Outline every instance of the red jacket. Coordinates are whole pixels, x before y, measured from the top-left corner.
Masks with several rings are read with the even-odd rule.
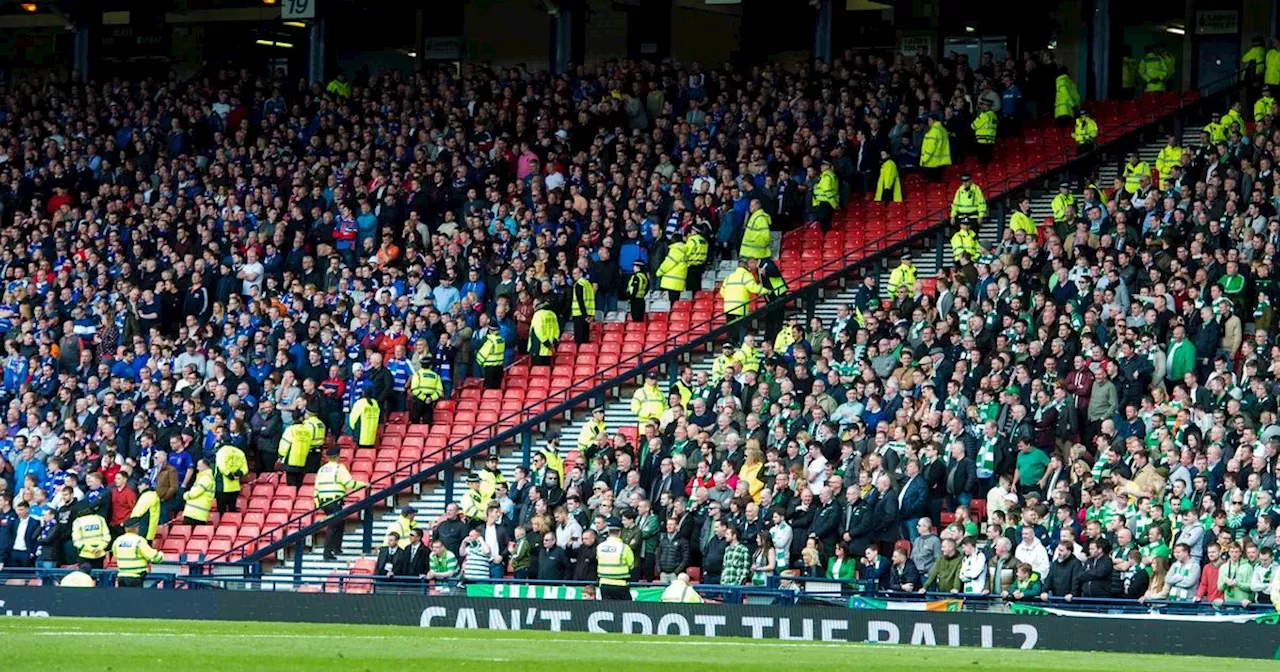
[[[1224,597],[1224,592],[1219,588],[1218,583],[1220,566],[1206,561],[1201,570],[1200,581],[1196,597],[1202,602],[1209,603],[1213,601]]]
[[[111,490],[111,518],[108,524],[115,525],[121,525],[129,518],[133,508],[137,501],[137,494],[127,486],[122,489],[113,487]]]

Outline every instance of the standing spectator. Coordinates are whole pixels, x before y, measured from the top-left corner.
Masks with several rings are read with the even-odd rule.
[[[740,542],[738,528],[734,526],[728,526],[725,531],[725,537],[727,544],[723,557],[723,568],[720,582],[725,585],[746,585],[750,576],[750,553],[745,544]]]

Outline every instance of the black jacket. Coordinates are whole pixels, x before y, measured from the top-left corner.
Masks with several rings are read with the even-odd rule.
[[[874,543],[873,532],[873,522],[870,503],[865,499],[861,499],[856,503],[851,505],[847,503],[841,508],[841,518],[842,532],[849,535],[850,539],[848,543],[851,555],[856,558],[861,558],[866,548]]]
[[[916,567],[913,561],[908,558],[904,563],[902,567],[890,566],[888,578],[888,590],[895,591],[905,591],[904,584],[910,584],[912,587],[912,591],[919,590],[922,584],[922,576]]]
[[[873,526],[876,540],[881,542],[894,543],[899,537],[898,512],[898,504],[896,492],[891,489],[882,494],[876,493],[872,508]]]
[[[384,546],[379,551],[375,567],[375,576],[387,577],[389,572],[393,575],[400,576],[404,575],[404,569],[403,564],[407,558],[407,554],[397,547],[390,547]]]
[[[597,549],[595,544],[590,545],[582,544],[576,551],[573,569],[573,580],[577,581],[596,582],[598,578],[597,568],[598,566],[596,553]]]
[[[1063,597],[1068,594],[1078,595],[1082,567],[1080,561],[1072,554],[1066,561],[1060,561],[1056,558],[1051,561],[1050,567],[1043,583],[1043,590],[1051,596],[1056,597]]]
[[[970,458],[966,457],[949,465],[947,469],[945,483],[946,492],[952,496],[958,496],[962,494],[973,494],[976,489],[977,476],[975,463]]]
[[[1083,564],[1080,577],[1081,583],[1078,595],[1082,597],[1101,598],[1107,598],[1112,597],[1112,579],[1113,567],[1111,559],[1106,554],[1096,558],[1088,558]]]
[[[659,537],[657,556],[657,565],[660,572],[665,573],[677,573],[685,571],[689,564],[689,546],[687,541],[678,534],[672,535],[663,532]]]
[[[544,546],[537,562],[537,579],[541,581],[555,581],[566,580],[569,576],[569,562],[564,550],[556,545],[549,549]]]
[[[413,577],[421,576],[427,574],[429,567],[429,562],[430,548],[424,544],[415,545],[411,544],[410,546],[400,552],[404,557],[402,564],[401,571],[397,571],[397,575]]]
[[[840,524],[841,520],[841,508],[836,502],[820,506],[819,505],[808,533],[816,535],[821,542],[824,553],[830,553],[835,543],[841,536]]]
[[[447,550],[457,555],[459,552],[462,541],[466,536],[469,531],[469,526],[465,522],[458,518],[443,521],[434,529],[434,537],[440,539]]]

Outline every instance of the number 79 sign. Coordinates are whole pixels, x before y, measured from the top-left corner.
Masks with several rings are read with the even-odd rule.
[[[282,19],[288,20],[295,19],[315,19],[315,5],[317,0],[283,0],[282,5]]]

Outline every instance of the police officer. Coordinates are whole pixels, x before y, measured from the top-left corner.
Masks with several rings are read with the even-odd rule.
[[[203,525],[208,524],[210,513],[214,505],[216,488],[214,473],[207,461],[202,459],[197,462],[197,473],[191,488],[184,492],[182,496],[185,501],[183,513],[183,525]]]
[[[594,321],[596,309],[595,304],[596,289],[594,283],[587,279],[583,270],[579,267],[574,267],[572,274],[574,281],[572,292],[572,303],[571,310],[573,321],[574,341],[578,344],[584,344],[590,342],[590,325]]]
[[[627,584],[635,563],[634,555],[630,546],[622,542],[620,535],[621,524],[617,517],[611,517],[607,523],[608,535],[606,540],[598,545],[596,550],[597,568],[602,599],[609,600],[630,601],[632,598]]]
[[[771,258],[761,260],[758,268],[759,282],[767,301],[774,302],[785,296],[788,290],[787,284],[776,261]],[[771,339],[781,330],[785,311],[783,305],[775,304],[766,311],[765,321],[766,337]]]
[[[896,300],[898,289],[904,286],[913,291],[918,272],[908,251],[901,254],[899,265],[891,271],[887,289],[891,300]]]
[[[987,203],[980,187],[973,183],[970,174],[962,174],[962,184],[957,190],[953,198],[950,214],[951,222],[954,226],[958,221],[967,220],[973,224],[979,224],[987,213]]]
[[[657,378],[657,372],[651,370],[646,375],[646,383],[634,393],[631,404],[631,412],[637,416],[640,435],[643,436],[645,424],[651,420],[658,420],[667,409],[666,398],[658,387]]]
[[[335,516],[342,508],[345,497],[363,486],[354,479],[340,457],[340,449],[335,445],[326,451],[327,462],[320,467],[315,480],[314,504],[328,515],[323,556],[325,560],[335,560],[341,546],[346,519]]]
[[[110,545],[111,537],[107,521],[101,516],[90,511],[87,508],[75,518],[72,527],[72,541],[81,563],[87,563],[91,568],[101,569],[104,565],[104,559]]]
[[[736,342],[740,342],[747,331],[746,315],[750,312],[750,303],[755,296],[763,293],[764,289],[757,280],[754,272],[758,260],[744,257],[740,259],[739,266],[721,283],[720,292],[723,302],[723,310],[732,323],[731,338]]]
[[[410,381],[410,422],[416,424],[432,424],[434,417],[434,405],[443,397],[443,386],[440,376],[423,362],[413,374]]]
[[[687,260],[688,268],[686,285],[689,290],[695,292],[701,291],[703,274],[707,262],[710,247],[708,241],[709,232],[705,231],[706,225],[701,221],[694,224],[691,228],[685,242],[687,250]]]
[[[1127,154],[1127,160],[1122,170],[1122,174],[1125,192],[1131,196],[1137,193],[1142,184],[1142,177],[1150,175],[1150,168],[1148,164],[1139,158],[1139,154],[1135,151],[1129,151]]]
[[[839,187],[839,182],[833,170],[830,160],[824,158],[821,162],[821,173],[813,191],[812,202],[815,211],[818,224],[824,233],[830,231],[834,213],[839,207],[840,192]]]
[[[602,406],[593,409],[591,419],[586,422],[580,431],[576,443],[577,449],[589,459],[601,434],[607,432],[607,425],[604,419],[605,411]]]
[[[630,314],[633,322],[644,322],[646,314],[646,297],[649,287],[649,277],[644,262],[637,259],[633,266],[633,272],[627,280],[626,292],[630,302]]]
[[[142,587],[144,579],[150,568],[150,563],[162,562],[164,558],[163,553],[151,547],[146,539],[138,534],[141,522],[136,518],[131,518],[125,521],[125,533],[114,541],[111,552],[116,561],[119,587]]]
[[[1086,154],[1094,149],[1099,134],[1098,125],[1086,109],[1081,108],[1076,119],[1073,134],[1073,138],[1077,143],[1078,155]]]
[[[498,329],[495,325],[490,325],[486,338],[477,352],[477,364],[483,372],[484,389],[500,389],[502,385],[506,344]]]
[[[376,443],[380,410],[372,388],[367,388],[360,399],[353,405],[348,418],[348,425],[356,442],[357,446],[362,448],[373,447]]]
[[[540,301],[532,318],[529,333],[528,349],[534,366],[550,366],[561,335],[559,320],[546,301]]]
[[[481,489],[481,479],[477,473],[469,473],[466,479],[467,489],[463,496],[462,503],[462,510],[464,517],[473,526],[484,521],[487,499]]]
[[[139,519],[143,535],[148,540],[154,540],[159,522],[161,505],[157,494],[145,479],[138,484],[139,496],[131,512],[130,517]]]
[[[237,510],[237,500],[241,487],[241,480],[248,472],[247,462],[243,451],[238,447],[227,442],[218,448],[215,459],[217,477],[215,481],[217,506],[219,513],[233,512]]]
[[[991,102],[984,98],[979,101],[982,110],[971,123],[976,143],[975,154],[981,164],[986,165],[990,164],[994,155],[994,150],[998,129],[998,120],[995,112],[991,110]]]

